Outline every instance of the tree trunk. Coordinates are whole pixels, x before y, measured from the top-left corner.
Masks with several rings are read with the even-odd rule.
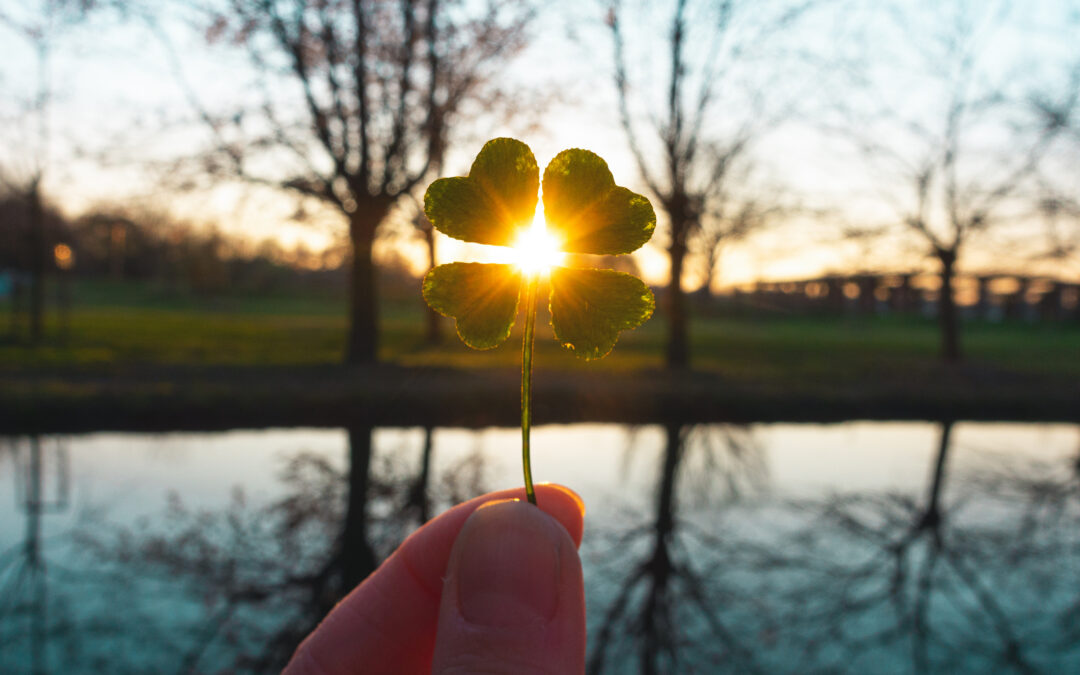
[[[702,285],[695,293],[699,300],[699,306],[709,308],[711,308],[716,297],[713,292],[712,287],[713,281],[718,278],[720,257],[719,253],[720,243],[718,240],[711,248],[707,250],[707,256],[704,281]]]
[[[685,219],[679,214],[677,209],[672,209],[668,211],[671,218],[671,243],[669,247],[670,268],[670,279],[667,292],[668,330],[668,340],[666,348],[666,364],[669,369],[679,369],[687,367],[689,362],[688,330],[685,297],[681,283],[686,252],[686,228]]]
[[[940,499],[944,483],[946,462],[950,445],[951,434],[953,425],[952,421],[944,421],[941,426],[940,438],[932,480],[929,489],[925,509],[919,524],[919,528],[937,529],[941,521]]]
[[[442,343],[442,325],[441,316],[429,306],[425,303],[426,317],[426,342],[431,345],[436,345]],[[436,266],[436,243],[434,227],[429,222],[424,230],[425,240],[428,253],[429,271]]]
[[[666,441],[663,464],[657,497],[656,519],[655,524],[657,535],[657,540],[669,540],[675,528],[676,488],[677,471],[679,467],[684,449],[681,425],[670,423],[665,426]]]
[[[953,283],[955,275],[956,249],[939,249],[936,254],[941,264],[941,284],[938,309],[941,334],[942,359],[948,363],[954,363],[961,360],[961,353],[959,341],[959,320],[954,296]]]
[[[28,583],[32,600],[29,605],[31,672],[35,674],[48,672],[46,664],[46,649],[48,642],[46,623],[47,600],[46,591],[46,563],[41,551],[43,502],[42,456],[39,437],[33,436],[30,440],[29,493],[26,500],[27,513],[24,549],[26,557],[26,571],[30,573],[20,583]]]
[[[47,260],[44,214],[38,182],[34,181],[29,191],[30,231],[28,237],[30,251],[30,336],[31,344],[38,345],[44,336],[44,280],[47,264]]]
[[[665,428],[666,442],[661,476],[656,500],[656,519],[654,525],[655,536],[651,558],[646,565],[650,579],[650,585],[645,596],[641,613],[641,673],[650,675],[659,672],[661,652],[671,636],[666,634],[672,629],[662,621],[666,603],[669,599],[674,566],[671,551],[675,529],[675,517],[677,486],[677,474],[684,448],[680,424],[668,423]]]
[[[418,525],[424,525],[431,517],[430,510],[429,487],[431,472],[431,466],[433,454],[433,428],[429,426],[424,429],[425,433],[419,474],[410,492],[409,499],[410,505],[416,508],[418,521]]]
[[[366,511],[372,454],[372,427],[354,427],[348,429],[349,453],[347,504],[340,544],[343,588],[342,592],[347,593],[375,569],[375,555],[368,540],[368,520]]]
[[[350,364],[373,364],[378,359],[378,313],[377,276],[373,256],[373,250],[376,228],[384,215],[385,211],[360,208],[350,216],[350,238],[352,246],[352,260],[349,284],[349,329],[346,348],[346,362]]]

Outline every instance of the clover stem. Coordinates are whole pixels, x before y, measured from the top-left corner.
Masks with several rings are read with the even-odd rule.
[[[528,500],[533,506],[537,504],[532,478],[530,448],[531,411],[532,393],[532,360],[534,341],[534,330],[537,299],[538,273],[530,273],[527,280],[526,299],[526,317],[523,337],[522,356],[521,422],[522,432],[522,455],[525,487]]]

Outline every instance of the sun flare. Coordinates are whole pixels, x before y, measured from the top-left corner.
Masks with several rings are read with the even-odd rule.
[[[561,243],[547,228],[542,216],[538,215],[530,227],[522,229],[512,249],[515,264],[524,272],[529,275],[536,274],[546,274],[551,267],[562,264],[565,254],[560,250]]]

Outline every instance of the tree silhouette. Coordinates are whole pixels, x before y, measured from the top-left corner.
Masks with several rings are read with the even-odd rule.
[[[667,217],[670,278],[664,307],[668,324],[666,363],[671,369],[689,366],[688,318],[682,284],[688,254],[694,244],[711,260],[707,271],[715,269],[715,255],[721,243],[741,237],[779,215],[778,203],[755,193],[747,179],[753,165],[752,145],[789,114],[791,88],[770,87],[759,69],[762,55],[813,6],[811,2],[751,2],[732,0],[716,3],[696,3],[680,0],[662,5],[663,18],[656,18],[656,7],[645,4],[640,16],[617,0],[609,6],[607,21],[614,44],[614,75],[621,124],[642,179]],[[648,69],[657,60],[657,20],[664,26],[665,91],[650,88]],[[773,66],[782,67],[779,54],[772,54]]]
[[[349,320],[346,361],[357,364],[376,361],[378,353],[377,293],[373,245],[400,198],[413,192],[444,159],[456,127],[473,106],[482,111],[503,101],[496,77],[501,67],[524,46],[533,10],[526,1],[465,3],[446,0],[332,0],[327,2],[254,0],[235,0],[213,15],[207,34],[212,42],[238,44],[245,50],[259,75],[264,99],[254,108],[217,113],[201,103],[193,85],[184,84],[214,142],[198,163],[203,171],[285,190],[317,201],[348,222],[351,250]]]
[[[52,252],[55,235],[56,210],[50,206],[46,188],[59,156],[53,118],[53,104],[56,94],[54,80],[54,56],[60,42],[71,29],[83,22],[96,3],[80,0],[34,0],[17,6],[0,9],[0,39],[5,41],[13,35],[31,48],[33,55],[33,93],[25,97],[6,92],[7,104],[0,108],[1,137],[7,155],[0,164],[0,198],[7,202],[3,218],[5,227],[21,230],[25,255],[24,263],[30,279],[29,304],[31,344],[39,344],[44,334],[45,296],[45,277],[55,267]]]
[[[836,130],[852,142],[875,178],[874,194],[893,214],[881,231],[899,230],[913,236],[937,262],[941,282],[938,305],[942,358],[947,362],[960,361],[962,354],[954,284],[960,258],[972,240],[987,239],[989,232],[1036,220],[1040,204],[1039,171],[1069,128],[1080,94],[1080,57],[1071,46],[1055,52],[1052,45],[1069,42],[1075,28],[1066,23],[1051,24],[1049,30],[1024,27],[1020,6],[1006,0],[986,3],[967,2],[890,5],[864,24],[873,35],[864,39],[851,93],[837,104],[840,115]],[[1023,31],[1024,47],[1015,46],[1015,31]]]

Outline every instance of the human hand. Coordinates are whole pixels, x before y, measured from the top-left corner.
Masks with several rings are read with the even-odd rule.
[[[456,506],[415,532],[373,573],[338,604],[298,648],[283,675],[344,675],[356,673],[581,673],[585,666],[585,607],[581,564],[576,550],[582,537],[584,505],[580,498],[566,487],[539,484],[536,488],[539,509],[525,502],[523,489],[490,493]]]

